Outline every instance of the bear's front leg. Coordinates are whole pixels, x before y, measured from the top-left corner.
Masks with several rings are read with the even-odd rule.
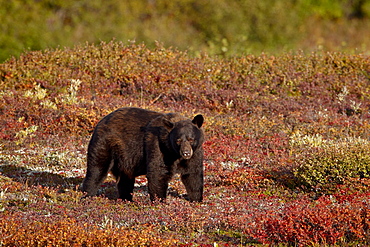
[[[201,202],[203,199],[203,171],[201,172],[195,173],[183,174],[181,175],[181,179],[185,187],[190,201]]]
[[[123,173],[120,174],[119,180],[117,184],[118,189],[119,193],[119,198],[123,200],[132,201],[133,201],[133,192],[135,180],[135,178],[131,179],[126,175]]]
[[[150,168],[148,167],[147,175],[148,185],[148,190],[150,197],[151,201],[158,199],[163,202],[166,198],[168,186],[168,184],[172,176],[171,176],[170,172],[163,168]]]
[[[190,201],[202,202],[203,198],[204,177],[203,166],[203,150],[201,149],[196,151],[192,157],[192,158],[187,161],[186,162],[186,169],[181,172],[181,179],[185,187]]]

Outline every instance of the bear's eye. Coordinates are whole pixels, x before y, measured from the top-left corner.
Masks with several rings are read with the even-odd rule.
[[[195,143],[194,142],[194,138],[188,138],[188,140],[190,143],[191,144]]]
[[[180,145],[182,141],[181,139],[177,139],[176,142],[177,145]]]

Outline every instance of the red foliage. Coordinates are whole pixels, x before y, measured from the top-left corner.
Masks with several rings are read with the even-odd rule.
[[[289,141],[296,133],[308,137],[320,136],[327,141],[345,140],[349,137],[360,137],[364,140],[369,140],[370,115],[368,109],[370,102],[368,83],[370,68],[368,56],[333,53],[285,54],[278,57],[264,55],[258,56],[249,55],[227,59],[204,56],[195,59],[182,52],[161,47],[151,50],[142,45],[125,46],[120,43],[112,42],[107,44],[78,46],[72,49],[25,53],[18,59],[12,59],[0,65],[0,243],[5,246],[24,245],[78,245],[82,246],[119,245],[171,245],[182,244],[186,246],[207,244],[232,245],[256,243],[301,245],[322,244],[368,244],[370,232],[369,178],[350,178],[341,185],[332,184],[335,189],[331,196],[304,190],[293,175],[294,159],[307,149],[292,146]],[[121,106],[136,106],[165,112],[178,111],[190,117],[197,113],[204,114],[206,121],[204,127],[207,139],[204,144],[205,156],[205,198],[202,204],[193,204],[183,200],[181,181],[175,179],[170,186],[170,195],[167,204],[150,204],[145,187],[136,187],[134,195],[136,204],[113,200],[115,193],[112,180],[101,189],[104,196],[80,201],[81,193],[75,190],[81,182],[81,174],[67,177],[73,169],[84,171],[86,147],[92,130],[101,117]],[[36,125],[38,130],[30,134],[25,130]],[[72,81],[81,83],[73,89]]]
[[[353,200],[347,200],[340,202],[336,201],[336,198],[332,196],[324,196],[313,202],[311,200],[303,198],[299,200],[288,202],[273,210],[263,210],[252,217],[254,220],[247,225],[244,231],[246,235],[252,236],[256,239],[264,243],[289,243],[293,245],[305,246],[313,243],[330,244],[336,244],[342,241],[368,241],[370,222],[369,218],[370,214],[370,204],[366,199],[370,194],[366,194]]]

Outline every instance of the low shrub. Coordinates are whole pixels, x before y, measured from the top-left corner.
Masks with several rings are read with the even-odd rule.
[[[349,138],[339,141],[327,141],[315,137],[316,141],[311,141],[311,145],[315,145],[309,148],[296,160],[297,166],[294,172],[295,175],[302,184],[318,192],[329,192],[335,190],[337,185],[345,183],[350,178],[370,178],[370,155],[368,151],[370,148],[370,142],[366,140],[358,138]]]
[[[118,229],[108,224],[100,227],[81,225],[73,219],[67,217],[59,220],[48,220],[42,221],[38,220],[27,222],[20,216],[16,214],[3,217],[0,226],[0,233],[2,237],[0,242],[2,246],[59,246],[63,245],[78,246],[154,246],[171,246],[179,241],[167,236],[163,238],[155,235],[156,230],[150,227],[144,226],[139,231],[135,229]]]
[[[315,243],[325,246],[339,244],[345,244],[351,242],[368,240],[369,229],[370,223],[368,219],[370,214],[369,207],[366,203],[360,202],[365,198],[358,198],[361,200],[347,200],[343,202],[336,201],[335,197],[328,196],[324,196],[313,202],[303,198],[299,200],[286,203],[275,210],[267,210],[258,214],[255,219],[246,230],[246,233],[263,243],[269,244],[286,243],[290,246],[307,246]]]
[[[52,245],[99,246],[130,245],[134,240],[136,245],[205,245],[222,246],[260,243],[286,245],[369,244],[369,154],[369,134],[370,124],[369,57],[365,55],[351,55],[339,53],[288,53],[280,56],[248,55],[228,59],[204,55],[196,58],[174,49],[166,49],[159,45],[154,50],[142,45],[125,45],[119,41],[95,45],[81,45],[71,48],[25,53],[0,65],[0,245]],[[102,196],[81,200],[82,193],[77,190],[85,173],[87,145],[94,127],[101,117],[121,106],[133,106],[165,112],[180,112],[189,117],[201,112],[205,117],[205,179],[204,202],[199,204],[190,203],[183,199],[185,189],[178,176],[170,182],[168,202],[164,204],[150,204],[144,178],[138,178],[135,185],[134,203],[126,203],[116,199],[116,190],[112,177],[102,185]],[[298,185],[305,185],[310,191],[299,189]],[[311,189],[320,193],[313,199]]]

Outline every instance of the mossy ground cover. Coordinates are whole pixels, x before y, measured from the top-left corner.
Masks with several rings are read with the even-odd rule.
[[[141,45],[126,46],[118,41],[96,45],[89,44],[63,49],[29,52],[0,65],[0,237],[0,243],[5,246],[24,245],[126,246],[133,245],[163,245],[204,246],[251,245],[369,245],[370,210],[369,190],[370,58],[364,55],[351,55],[339,53],[288,53],[277,56],[251,55],[220,58],[205,55],[195,58],[186,53],[158,45],[153,50]],[[125,106],[133,106],[165,112],[175,111],[191,117],[198,113],[204,114],[206,120],[204,128],[207,138],[205,145],[205,198],[203,203],[190,203],[184,199],[185,191],[177,176],[170,185],[167,203],[150,203],[144,176],[135,181],[134,203],[119,202],[111,176],[102,186],[100,196],[81,200],[83,194],[77,190],[84,176],[87,143],[94,127],[101,117],[113,110]]]

